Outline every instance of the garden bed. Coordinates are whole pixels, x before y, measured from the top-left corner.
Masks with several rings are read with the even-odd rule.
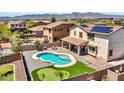
[[[14,79],[14,65],[4,65],[6,66],[1,66],[0,69],[0,81],[13,81]]]

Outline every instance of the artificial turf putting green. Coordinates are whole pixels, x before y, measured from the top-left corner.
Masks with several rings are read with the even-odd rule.
[[[35,81],[39,81],[40,80],[37,73],[39,70],[47,68],[51,68],[57,71],[62,71],[60,70],[65,71],[66,71],[70,74],[69,77],[70,78],[76,76],[81,75],[85,73],[91,73],[97,71],[93,68],[88,66],[82,62],[78,60],[79,61],[75,62],[77,63],[72,66],[63,68],[56,68],[53,66],[46,67],[42,68],[38,68],[38,69],[32,71],[32,76],[34,80]],[[51,74],[51,71],[47,71],[48,74]],[[49,78],[51,78],[50,76]],[[46,81],[47,81],[47,80],[46,79]]]

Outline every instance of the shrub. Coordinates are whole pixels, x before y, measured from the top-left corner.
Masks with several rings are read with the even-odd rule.
[[[108,79],[107,75],[102,75],[101,80],[103,81],[107,81]]]
[[[9,72],[12,72],[14,68],[13,67],[12,65],[7,65],[9,66],[4,66],[0,68],[0,74],[3,75]]]

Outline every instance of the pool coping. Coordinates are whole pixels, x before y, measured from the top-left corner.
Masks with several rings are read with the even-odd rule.
[[[73,55],[71,55],[67,53],[60,53],[52,51],[41,51],[43,52],[39,52],[32,55],[32,59],[39,59],[44,62],[48,62],[53,64],[53,66],[58,68],[67,67],[74,65],[76,62],[76,60]],[[58,65],[50,61],[43,60],[42,58],[38,58],[37,55],[41,53],[45,53],[46,52],[50,52],[56,54],[61,54],[69,56],[69,57],[71,60],[72,61],[68,64],[60,65]]]

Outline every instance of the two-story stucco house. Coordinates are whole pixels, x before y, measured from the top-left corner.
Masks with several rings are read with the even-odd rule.
[[[48,37],[46,38],[50,41],[48,42],[55,42],[59,40],[62,40],[60,39],[69,35],[69,28],[73,26],[74,26],[74,24],[69,22],[59,21],[56,22],[54,22],[49,24],[45,26],[44,27],[43,35],[46,36]]]
[[[17,30],[22,31],[26,29],[26,22],[22,21],[10,21],[8,24],[9,29],[13,31]]]
[[[103,24],[91,25],[85,24],[83,25],[77,25],[70,28],[70,34],[69,36],[62,39],[62,43],[63,47],[65,47],[69,49],[69,50],[74,52],[78,54],[79,55],[88,54],[100,59],[102,59],[106,61],[110,61],[116,59],[124,57],[124,29],[122,27],[118,26],[110,26]]]

